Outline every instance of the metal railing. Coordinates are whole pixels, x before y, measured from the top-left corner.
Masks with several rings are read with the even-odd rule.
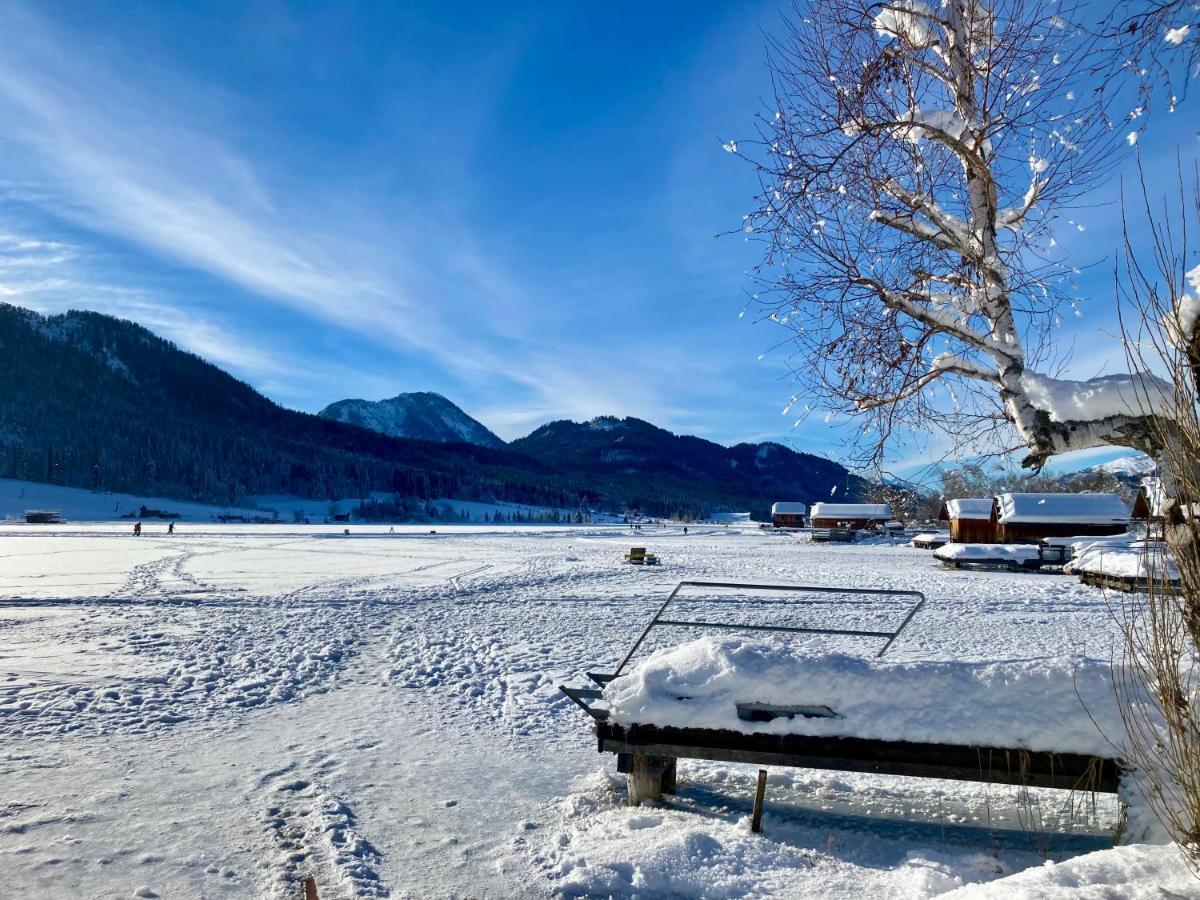
[[[918,591],[865,588],[843,588],[814,586],[697,581],[680,581],[660,607],[615,671],[607,680],[618,676],[636,653],[652,630],[657,627],[696,627],[729,630],[864,637],[886,639],[876,658],[881,658],[927,600],[925,595]],[[784,591],[809,595],[853,595],[907,597],[914,598],[916,602],[894,631],[757,624],[664,618],[664,614],[682,589],[695,587],[763,591]],[[706,597],[704,603],[746,603],[742,598],[726,598]]]

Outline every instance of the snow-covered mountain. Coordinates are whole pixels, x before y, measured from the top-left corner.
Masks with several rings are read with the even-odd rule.
[[[1139,476],[1151,474],[1155,471],[1155,463],[1149,457],[1139,454],[1135,454],[1121,457],[1117,459],[1091,467],[1091,471],[1105,472],[1117,476]]]
[[[334,402],[319,413],[320,417],[365,428],[390,436],[440,442],[464,442],[487,447],[501,447],[505,443],[487,428],[440,394],[429,392],[413,392],[378,401],[348,399]]]

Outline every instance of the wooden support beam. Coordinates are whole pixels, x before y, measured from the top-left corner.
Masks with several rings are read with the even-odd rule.
[[[825,769],[1112,793],[1117,792],[1124,767],[1120,760],[1085,755],[957,745],[946,745],[821,736],[787,735],[633,725],[625,726],[603,721],[596,724],[599,751],[660,760],[686,758],[765,765]]]
[[[761,824],[765,791],[767,780],[767,770],[763,769],[759,769],[757,779],[757,783],[754,801],[751,825],[751,829],[753,833],[761,833],[762,829]]]
[[[638,806],[645,801],[660,801],[664,790],[665,775],[669,768],[672,773],[671,779],[673,782],[674,759],[669,757],[644,755],[635,753],[632,757],[628,780],[628,806]]]

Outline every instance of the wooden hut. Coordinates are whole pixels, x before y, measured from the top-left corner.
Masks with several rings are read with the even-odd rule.
[[[1130,522],[1130,508],[1115,494],[1093,493],[1082,494],[1062,493],[1006,493],[996,496],[993,511],[997,543],[1034,543],[1049,537],[1114,535],[1126,531]]]
[[[951,543],[995,543],[997,539],[993,514],[994,498],[960,498],[945,501],[938,519],[949,522]]]
[[[810,515],[812,528],[839,528],[862,529],[883,525],[893,519],[890,506],[886,504],[842,503],[820,503],[813,504]]]
[[[30,524],[62,524],[63,522],[59,510],[25,510],[25,521]]]
[[[1164,518],[1167,498],[1165,488],[1161,479],[1151,476],[1147,476],[1143,480],[1133,504],[1132,519],[1154,525],[1162,525]]]
[[[780,501],[773,504],[771,510],[771,516],[772,526],[776,528],[802,528],[805,524],[805,518],[808,511],[805,503]]]

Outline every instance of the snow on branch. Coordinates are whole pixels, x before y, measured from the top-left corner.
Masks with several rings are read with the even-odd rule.
[[[1023,226],[1028,215],[1035,207],[1047,183],[1047,179],[1039,178],[1035,174],[1025,195],[1020,206],[1006,209],[999,212],[997,216],[997,226],[1018,232]]]
[[[871,285],[881,292],[881,299],[890,308],[903,313],[911,318],[936,330],[953,336],[967,344],[986,352],[994,358],[1018,361],[1023,359],[1020,347],[973,328],[965,321],[962,315],[957,315],[949,309],[920,302],[937,295],[905,293],[883,289],[876,285]]]
[[[975,379],[989,381],[998,381],[997,371],[990,369],[975,361],[958,354],[946,352],[936,356],[933,361],[933,368],[940,371],[951,372]]]
[[[1061,423],[1101,422],[1108,419],[1125,417],[1160,416],[1173,417],[1175,407],[1175,392],[1170,383],[1149,373],[1122,374],[1103,376],[1083,381],[1061,380],[1027,371],[1022,374],[1021,385],[1031,403],[1040,411],[1044,411],[1052,422]]]
[[[1191,292],[1184,290],[1177,300],[1174,308],[1166,316],[1166,325],[1167,337],[1176,348],[1186,355],[1192,347],[1196,345],[1198,337],[1197,327],[1200,322],[1200,264],[1186,273],[1186,279],[1191,288]]]
[[[910,191],[894,179],[888,178],[879,185],[882,190],[913,211],[922,214],[934,227],[922,227],[922,223],[912,220],[905,222],[903,217],[891,216],[882,212],[872,212],[872,218],[930,240],[937,241],[946,249],[953,249],[965,255],[982,256],[982,246],[977,240],[973,240],[964,221],[959,217],[944,211],[931,196]]]
[[[896,39],[912,49],[926,49],[935,46],[938,42],[937,26],[946,24],[943,20],[936,16],[928,5],[920,0],[899,0],[899,2],[884,4],[873,20],[874,29],[883,39]]]

